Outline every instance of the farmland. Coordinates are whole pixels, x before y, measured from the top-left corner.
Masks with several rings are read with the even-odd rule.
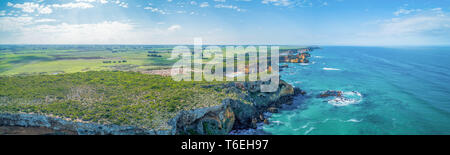
[[[173,45],[85,45],[0,45],[0,76],[19,75],[51,75],[65,73],[71,73],[91,71],[133,71],[138,72],[169,69],[179,59],[170,59]],[[283,46],[279,48],[281,52],[291,49],[300,48],[293,46]],[[211,57],[202,59],[202,63],[221,63],[219,62],[211,62]],[[221,46],[221,50],[225,51],[225,46]],[[238,53],[244,51],[237,51]]]
[[[107,46],[95,45],[73,46],[51,45],[30,45],[26,46],[12,45],[8,46],[4,45],[0,50],[0,75],[24,75],[47,74],[74,73],[76,72],[108,70],[139,71],[170,68],[171,66],[176,60],[169,60],[166,58],[170,57],[170,47],[159,46],[155,47],[137,46]],[[157,52],[158,57],[152,57],[148,56],[148,51]]]

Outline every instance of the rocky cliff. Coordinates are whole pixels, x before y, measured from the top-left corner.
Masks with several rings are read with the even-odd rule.
[[[243,92],[241,97],[250,103],[245,103],[239,100],[226,99],[222,101],[222,104],[217,106],[204,108],[181,112],[168,123],[175,128],[173,133],[178,134],[228,134],[233,129],[256,128],[256,123],[261,122],[265,120],[263,113],[267,111],[275,113],[282,104],[291,104],[293,96],[301,93],[303,91],[294,88],[290,85],[283,81],[280,82],[278,91],[270,93],[259,92],[260,82],[237,82],[227,86],[233,88],[231,91],[239,91]]]
[[[149,130],[138,128],[131,126],[106,125],[91,123],[75,122],[59,118],[52,117],[35,114],[0,114],[0,126],[7,126],[30,127],[44,127],[56,131],[65,131],[76,134],[81,135],[163,135],[172,134],[171,131],[165,131]]]

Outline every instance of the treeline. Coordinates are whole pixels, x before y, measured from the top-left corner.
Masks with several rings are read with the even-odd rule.
[[[103,61],[103,63],[127,63],[127,60],[120,60],[116,61],[108,60],[107,61]]]
[[[146,56],[151,57],[163,57],[161,55],[153,54],[149,54]]]

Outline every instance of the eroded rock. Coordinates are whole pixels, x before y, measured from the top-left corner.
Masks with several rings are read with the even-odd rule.
[[[342,91],[331,90],[327,90],[327,91],[321,93],[318,97],[321,98],[325,98],[333,96],[336,97],[342,97],[343,93]]]
[[[231,107],[231,102],[234,100],[224,100],[221,105],[210,107],[203,108],[187,111],[181,111],[176,117],[172,119],[169,123],[174,129],[175,134],[200,135],[220,135],[227,134],[233,127],[235,120],[235,115]]]

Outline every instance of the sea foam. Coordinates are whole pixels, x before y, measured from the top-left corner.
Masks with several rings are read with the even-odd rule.
[[[353,122],[357,123],[363,121],[361,120],[363,119],[359,120],[353,118],[346,121],[347,122]]]
[[[335,106],[347,106],[352,104],[356,104],[361,102],[363,97],[361,93],[355,91],[351,91],[349,92],[343,92],[343,96],[334,98],[335,99],[328,100],[328,103]]]
[[[333,68],[329,68],[325,67],[321,69],[325,70],[329,70],[332,71],[330,70],[335,71],[339,70],[341,69]]]

